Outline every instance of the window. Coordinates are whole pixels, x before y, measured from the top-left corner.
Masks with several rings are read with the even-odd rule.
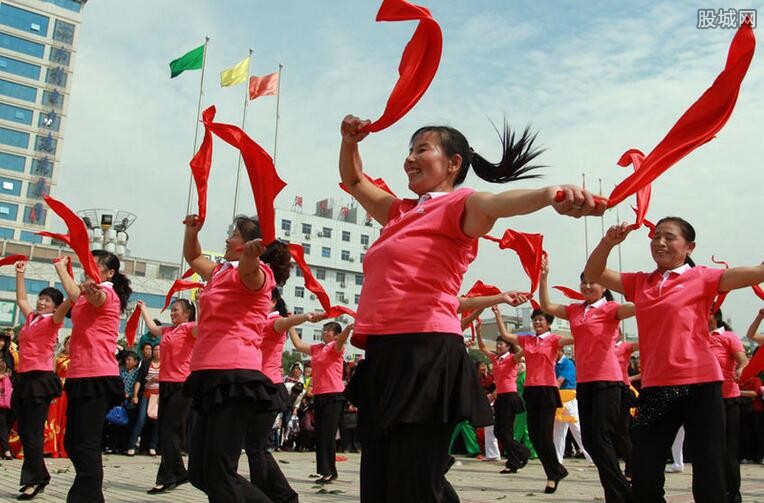
[[[55,155],[56,150],[57,146],[57,141],[50,133],[46,136],[42,136],[38,135],[36,137],[34,149],[39,152],[49,153],[47,154]]]
[[[365,255],[366,254],[362,253],[360,255],[360,261],[362,264],[365,256]]]
[[[51,47],[50,53],[49,60],[55,63],[65,66],[69,66],[71,55],[70,51],[63,47],[55,48],[57,47]]]
[[[49,18],[45,16],[32,12],[4,3],[0,4],[0,24],[14,28],[18,30],[27,32],[44,37],[46,37],[48,33]]]
[[[0,71],[39,81],[41,69],[40,66],[24,62],[2,55],[0,55]]]
[[[326,276],[326,272],[325,269],[320,268],[316,268],[315,273],[315,275],[316,279],[320,280],[324,280]]]
[[[81,4],[84,3],[82,0],[41,0],[44,2],[49,3],[68,10],[75,12],[81,12]]]
[[[0,48],[8,49],[20,53],[39,58],[43,57],[45,46],[42,44],[34,42],[28,40],[4,33],[0,33]]]
[[[36,181],[31,181],[28,183],[27,198],[32,199],[41,200],[45,195],[49,195],[50,191],[50,185],[45,177],[41,177]],[[167,278],[170,279],[176,279],[174,278]]]
[[[47,213],[47,209],[43,207],[42,203],[38,203],[31,207],[24,207],[23,222],[35,225],[45,225]]]
[[[348,231],[342,231],[342,241],[349,242],[351,238],[351,233]]]
[[[339,270],[336,274],[336,281],[340,283],[344,283],[345,281],[345,273],[340,271]]]
[[[42,243],[42,236],[40,236],[28,231],[21,231],[20,236],[20,240],[34,244],[38,244]]]
[[[26,158],[22,156],[11,154],[4,152],[0,152],[0,168],[13,171],[20,172],[24,172],[25,162]]]
[[[320,329],[314,329],[313,332],[313,341],[322,341],[322,330]]]
[[[295,306],[293,309],[293,314],[303,314],[304,312],[304,308],[299,306]]]
[[[294,293],[295,297],[300,298],[304,298],[305,289],[301,286],[296,286],[295,289]]]
[[[37,90],[33,87],[28,86],[0,79],[0,94],[13,98],[21,100],[28,101],[33,103],[36,102],[37,94]]]
[[[57,109],[62,109],[64,102],[64,95],[56,90],[52,91],[43,91],[42,100],[42,105],[51,107]]]
[[[365,246],[368,246],[369,244],[369,235],[361,234],[360,239],[361,244]]]
[[[359,304],[360,300],[360,294],[355,294],[354,298],[354,302],[356,305]]]
[[[13,179],[12,178],[0,177],[0,194],[8,195],[19,196],[21,192],[21,180]]]
[[[46,76],[46,82],[60,87],[65,87],[67,80],[67,74],[63,67],[52,67],[47,69]]]
[[[156,309],[162,309],[165,302],[165,296],[161,295],[145,293],[136,292],[134,291],[130,297],[130,301],[142,300],[148,307]]]
[[[66,43],[72,45],[74,37],[75,27],[73,24],[57,19],[55,22],[53,34],[52,36],[54,40]]]
[[[22,132],[6,128],[0,127],[0,143],[7,145],[25,149],[29,147],[29,133]]]
[[[0,219],[10,220],[15,221],[17,217],[18,211],[18,205],[4,202],[0,202]]]
[[[0,102],[0,119],[24,124],[31,125],[33,112],[31,110]]]
[[[14,237],[14,229],[10,228],[0,227],[0,238],[3,239],[13,239]]]
[[[309,224],[303,223],[301,227],[302,227],[302,233],[306,235],[311,235],[312,229],[312,228],[311,224]]]
[[[307,243],[302,243],[302,245],[304,249],[304,254],[306,255],[310,255],[311,245]]]
[[[51,159],[47,157],[33,159],[31,169],[31,174],[38,175],[47,177],[51,177],[53,173],[53,163]]]
[[[48,112],[40,112],[38,120],[38,127],[54,131],[59,131],[60,125],[61,116],[54,111],[53,109]]]
[[[331,256],[331,249],[328,247],[322,247],[321,252],[321,256],[325,258],[330,258]]]
[[[25,279],[25,286],[28,293],[38,292],[44,288],[51,286],[48,281],[41,280]],[[0,278],[0,290],[15,292],[16,288],[15,285],[15,277],[2,275]]]
[[[344,302],[345,300],[345,295],[343,291],[337,291],[335,294],[335,299],[340,302]]]
[[[298,337],[302,338],[302,328],[297,328],[295,329],[298,336]],[[295,309],[297,309],[296,307]]]
[[[302,271],[299,267],[295,267],[294,273],[295,271],[295,277],[303,277],[303,275]]]
[[[284,231],[291,231],[291,222],[290,220],[282,219],[281,222],[281,230]]]
[[[355,284],[360,286],[361,285],[363,284],[363,280],[364,278],[363,274],[355,274]]]
[[[349,261],[350,259],[350,251],[346,250],[342,250],[341,253],[341,260],[345,261]]]
[[[323,237],[330,238],[331,238],[332,230],[332,229],[327,227],[323,227],[321,232],[322,232]]]

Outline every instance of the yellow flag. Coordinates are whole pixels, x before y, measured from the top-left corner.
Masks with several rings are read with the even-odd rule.
[[[221,72],[220,77],[220,81],[221,87],[226,87],[239,84],[247,81],[249,76],[249,65],[250,57],[247,57],[234,66]]]

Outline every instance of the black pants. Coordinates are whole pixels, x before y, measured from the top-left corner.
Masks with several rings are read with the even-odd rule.
[[[86,397],[77,397],[69,396],[67,404],[67,421],[64,445],[76,472],[75,478],[67,496],[67,503],[104,503],[104,498],[102,489],[103,475],[101,444],[105,417],[114,397],[102,395]]]
[[[242,397],[229,399],[207,411],[199,410],[197,422],[194,429],[189,460],[188,475],[192,485],[206,494],[210,503],[238,503],[267,502],[271,501],[263,492],[237,473],[238,463],[248,424],[256,410],[252,400]]]
[[[9,429],[10,417],[11,409],[0,409],[0,455],[10,451],[9,438]]]
[[[292,489],[283,473],[269,450],[271,446],[270,439],[273,424],[278,411],[263,411],[255,414],[250,421],[246,432],[245,447],[249,465],[251,482],[262,491],[275,503],[290,503],[298,501],[298,494]]]
[[[498,393],[494,406],[495,414],[494,434],[505,450],[507,455],[506,468],[513,469],[518,469],[525,465],[531,454],[528,448],[514,438],[514,421],[516,413],[511,395],[517,393]]]
[[[715,382],[678,387],[653,387],[643,388],[638,400],[638,412],[632,424],[633,459],[632,464],[632,487],[635,500],[641,503],[665,503],[663,486],[665,481],[664,471],[666,456],[681,425],[685,427],[687,443],[693,460],[693,476],[692,487],[695,503],[717,503],[726,501],[725,464],[723,454],[726,450],[724,407],[721,394],[721,383]]]
[[[619,503],[632,502],[631,488],[621,471],[615,447],[620,425],[622,385],[617,383],[591,382],[589,383],[579,383],[577,387],[577,397],[583,447],[590,455],[598,471],[601,484],[604,490],[605,501],[609,503]]]
[[[344,406],[344,397],[340,392],[314,395],[316,447],[316,455],[317,473],[322,476],[337,476],[336,463],[336,436],[339,426],[340,417]]]
[[[53,397],[32,397],[15,401],[14,405],[18,419],[19,434],[24,453],[24,459],[21,472],[20,481],[20,486],[33,485],[47,485],[50,481],[50,476],[46,467],[43,450],[44,438],[44,426],[47,418],[49,406]]]
[[[362,438],[362,453],[360,474],[362,503],[459,503],[459,498],[445,476],[452,459],[448,452],[449,445],[454,425],[436,424],[398,424],[385,433],[377,432],[369,438]]]
[[[568,472],[558,460],[553,438],[555,415],[558,405],[551,400],[551,394],[556,393],[559,401],[559,392],[556,388],[536,386],[538,387],[526,387],[524,391],[524,398],[526,406],[528,431],[530,439],[542,464],[548,480],[561,480]]]
[[[740,490],[740,460],[739,456],[740,440],[740,402],[738,398],[724,399],[725,409],[726,431],[726,437],[727,449],[725,459],[727,490],[728,497],[727,500],[730,503],[737,503],[742,501]]]
[[[619,422],[618,433],[616,437],[616,451],[618,455],[625,462],[624,470],[625,476],[631,478],[631,473],[632,451],[631,432],[630,434],[632,420],[631,411],[631,402],[624,399],[624,395],[622,395],[621,406],[619,417]],[[631,390],[624,391],[632,394],[632,400],[634,400]]]
[[[161,456],[161,461],[156,478],[156,485],[169,485],[188,480],[188,475],[182,459],[181,448],[181,430],[191,406],[191,399],[182,395],[183,383],[165,382],[160,382],[160,395],[158,415],[158,421]]]

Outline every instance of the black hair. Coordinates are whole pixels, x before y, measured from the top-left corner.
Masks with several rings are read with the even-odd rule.
[[[195,321],[196,317],[196,309],[193,303],[187,299],[179,298],[174,301],[174,303],[180,303],[182,308],[188,315],[188,321]]]
[[[520,349],[518,345],[509,342],[499,336],[498,338],[497,336],[496,342],[502,342],[507,345],[510,353],[513,354],[517,353]]]
[[[284,317],[288,316],[287,306],[281,295],[280,291],[276,286],[272,290],[272,299],[275,303],[274,309],[278,312],[280,316]]]
[[[342,331],[342,326],[337,322],[329,322],[323,325],[323,329],[330,330],[336,333],[336,334],[340,334]]]
[[[136,352],[131,350],[129,350],[124,352],[122,356],[125,361],[128,357],[132,357],[136,362],[140,360]]]
[[[53,302],[56,307],[60,306],[64,300],[64,296],[62,292],[56,288],[52,287],[45,287],[38,293],[38,297],[46,296],[50,298]]]
[[[531,320],[537,316],[542,315],[544,316],[547,321],[547,322],[550,326],[553,322],[555,318],[554,316],[544,312],[543,310],[539,309],[534,309],[531,314]]]
[[[153,345],[149,342],[144,342],[139,348],[142,353],[144,349],[147,346],[151,347],[153,350]]]
[[[663,223],[673,223],[677,225],[683,238],[689,242],[694,242],[696,239],[696,232],[692,225],[688,222],[680,217],[672,216],[661,218],[655,225],[656,227]],[[695,263],[688,254],[684,262],[691,267],[696,267]]]
[[[291,256],[286,243],[277,240],[267,245],[266,249],[260,257],[262,261],[269,265],[274,274],[274,278],[277,284],[283,286],[289,278],[291,271]],[[239,232],[244,241],[250,241],[254,239],[262,238],[262,234],[261,227],[257,219],[244,216],[239,216],[234,219],[234,226]]]
[[[114,290],[120,301],[120,311],[123,313],[127,306],[128,300],[132,292],[130,285],[130,281],[125,275],[120,272],[120,262],[118,257],[114,254],[104,250],[94,250],[90,253],[96,258],[96,260],[110,270],[114,270],[114,274],[111,280]]]
[[[411,136],[410,145],[413,146],[415,139],[422,134],[429,132],[437,133],[441,144],[446,154],[450,158],[458,154],[462,160],[459,170],[454,180],[454,186],[458,186],[464,181],[471,165],[477,176],[491,183],[505,183],[525,179],[536,178],[541,175],[526,173],[544,166],[530,164],[544,149],[533,148],[537,133],[532,133],[527,126],[518,140],[505,118],[503,133],[493,126],[502,142],[503,151],[501,160],[497,163],[491,163],[472,149],[464,135],[456,129],[446,126],[426,126],[419,129]]]
[[[604,289],[603,294],[603,296],[606,300],[611,302],[614,301],[614,297],[612,293],[609,289]],[[583,271],[580,275],[580,281],[583,282],[584,280],[584,276]]]
[[[0,339],[4,340],[6,342],[0,350],[0,355],[3,355],[0,359],[4,359],[3,358],[10,353],[11,337],[7,331],[3,331],[0,335]]]
[[[715,320],[717,325],[717,327],[723,328],[727,331],[732,331],[732,327],[723,320],[723,317],[721,309],[717,309],[713,314]]]

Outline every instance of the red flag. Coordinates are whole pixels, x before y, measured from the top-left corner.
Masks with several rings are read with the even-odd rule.
[[[293,244],[288,244],[289,252],[302,272],[304,277],[304,284],[307,289],[316,295],[328,318],[334,318],[343,314],[348,314],[353,317],[356,315],[354,311],[342,306],[332,306],[328,295],[320,283],[316,280],[311,271],[304,258],[304,250],[301,245]]]
[[[397,198],[396,194],[393,192],[382,178],[373,179],[372,177],[365,173],[364,172],[364,177],[378,187],[393,196]],[[349,193],[348,189],[343,185],[345,184],[340,183],[339,186],[341,189],[347,193]]]
[[[216,107],[212,106],[202,112],[202,121],[205,125],[203,140],[200,148],[189,163],[197,190],[198,200],[198,216],[201,223],[205,222],[206,212],[208,181],[211,167],[212,157],[212,136],[206,124],[214,119]]]
[[[543,235],[518,232],[507,229],[501,239],[496,238],[488,235],[482,237],[498,243],[500,249],[511,249],[515,251],[520,259],[523,268],[531,281],[531,290],[525,294],[531,297],[529,301],[534,309],[540,309],[540,305],[532,297],[537,289],[541,274],[541,262],[546,253],[543,249]]]
[[[10,265],[20,261],[27,261],[28,257],[24,255],[15,254],[17,255],[11,255],[0,259],[0,266]]]
[[[442,51],[442,34],[439,25],[432,17],[429,9],[401,0],[383,0],[375,21],[402,21],[419,20],[419,24],[403,52],[399,67],[399,78],[389,98],[383,115],[363,129],[368,132],[377,132],[390,126],[401,118],[420,100],[432,81],[438,68]]]
[[[164,305],[162,311],[166,310],[170,304],[172,300],[173,294],[174,294],[180,291],[196,288],[201,288],[205,285],[203,283],[179,279],[174,281],[166,296]]]
[[[258,97],[278,94],[279,76],[277,72],[263,76],[264,77],[251,76],[249,82],[249,99],[253,100]]]
[[[125,327],[125,335],[128,348],[133,346],[135,341],[136,334],[140,317],[141,317],[141,309],[137,305],[133,312],[127,321]]]
[[[572,300],[580,301],[584,301],[585,299],[583,295],[580,292],[564,286],[553,286],[553,288],[561,292],[566,297]]]
[[[39,231],[34,233],[44,237],[48,237],[65,243],[71,247],[71,242],[69,236],[66,234],[56,233],[45,231]]]
[[[480,280],[477,280],[473,285],[463,296],[469,298],[479,296],[497,295],[502,293],[498,287],[491,285],[486,284]]]
[[[630,230],[635,230],[642,226],[644,222],[649,206],[651,195],[651,185],[648,184],[637,191],[637,205],[635,210],[637,217],[636,222],[630,226]],[[645,157],[643,153],[636,149],[630,149],[624,153],[618,161],[618,165],[625,167],[632,165],[635,172],[639,170]]]
[[[755,50],[755,38],[749,22],[745,22],[737,31],[731,43],[725,67],[711,86],[683,115],[665,137],[644,160],[641,167],[617,186],[609,196],[608,207],[612,207],[649,184],[677,162],[697,148],[714,138],[730,117],[736,102],[742,81],[746,74]]]
[[[98,265],[90,250],[90,241],[86,226],[82,220],[69,208],[63,203],[49,196],[44,196],[45,201],[51,209],[63,219],[69,232],[69,244],[76,254],[87,276],[100,284],[101,281]]]

